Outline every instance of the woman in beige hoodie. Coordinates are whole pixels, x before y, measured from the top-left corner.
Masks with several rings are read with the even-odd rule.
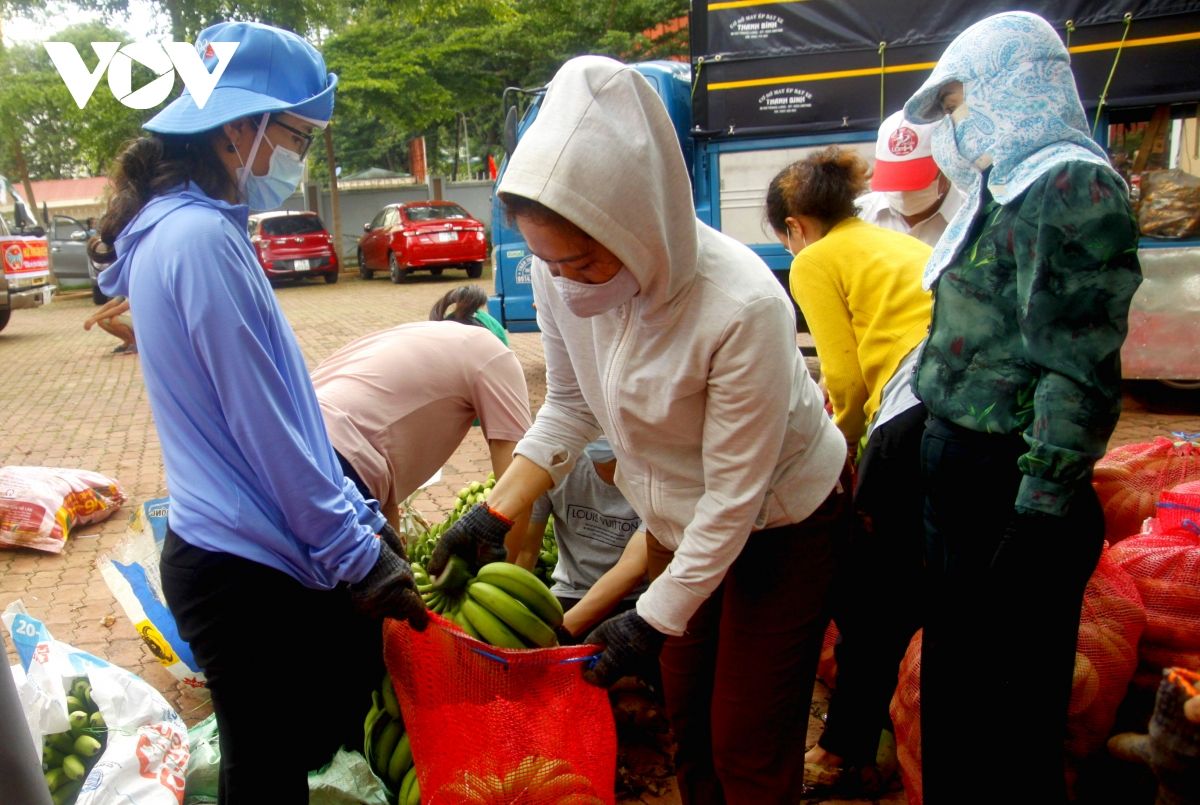
[[[440,540],[429,569],[436,573],[454,553],[477,563],[503,555],[502,539],[515,515],[569,471],[587,443],[604,432],[618,460],[616,483],[655,537],[650,563],[653,580],[633,611],[606,620],[587,639],[605,647],[588,679],[606,685],[661,658],[664,693],[677,740],[677,773],[684,802],[798,802],[807,720],[835,547],[848,529],[846,450],[796,347],[794,314],[788,297],[764,263],[745,246],[696,221],[688,176],[673,127],[656,93],[637,72],[607,58],[582,57],[569,61],[552,80],[540,113],[511,158],[498,190],[534,255],[532,278],[547,367],[547,398],[488,502],[469,512]]]

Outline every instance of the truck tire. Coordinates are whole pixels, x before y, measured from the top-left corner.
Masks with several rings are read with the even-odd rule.
[[[365,280],[372,280],[374,272],[366,266],[365,257],[361,249],[357,250],[357,259],[360,277]]]
[[[475,262],[467,264],[466,271],[468,278],[477,279],[481,277],[483,272],[483,262]]]
[[[333,284],[338,282],[339,276],[339,271],[334,271],[324,274],[324,280],[326,284]]]
[[[6,327],[9,322],[11,315],[11,309],[0,310],[0,332]]]

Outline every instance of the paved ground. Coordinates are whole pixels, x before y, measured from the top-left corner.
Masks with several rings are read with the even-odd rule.
[[[132,503],[165,494],[160,451],[142,384],[137,357],[110,354],[116,341],[100,331],[83,332],[81,322],[94,308],[87,294],[66,295],[43,309],[16,311],[0,342],[0,465],[34,465],[85,468],[117,478]],[[204,697],[179,684],[156,662],[114,600],[95,567],[96,560],[118,546],[131,510],[128,506],[103,523],[79,529],[59,556],[23,551],[0,551],[0,609],[18,598],[61,639],[133,671],[164,692],[190,725],[210,712]],[[358,335],[398,323],[425,319],[432,303],[462,278],[417,276],[401,287],[379,279],[367,283],[345,274],[337,285],[314,284],[278,287],[278,296],[311,366]],[[1145,383],[1128,385],[1125,410],[1112,445],[1144,440],[1169,431],[1200,432],[1200,396],[1175,393]],[[433,523],[453,506],[455,493],[465,482],[485,477],[490,468],[483,438],[471,435],[448,462],[441,480],[418,497],[415,507]],[[535,410],[544,397],[544,364],[537,334],[514,334],[510,339],[524,366]],[[669,791],[646,802],[677,803],[677,797]],[[902,802],[898,795],[884,802]],[[479,282],[490,291],[490,280]]]

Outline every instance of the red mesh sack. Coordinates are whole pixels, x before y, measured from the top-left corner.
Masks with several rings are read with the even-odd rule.
[[[586,645],[547,649],[512,650],[493,647],[469,637],[432,612],[430,624],[423,632],[414,631],[406,622],[387,620],[384,629],[385,659],[400,701],[418,775],[422,803],[429,805],[456,805],[488,803],[511,805],[610,805],[615,802],[616,733],[607,691],[584,682],[580,665],[594,654],[597,647]]]
[[[920,683],[920,663],[923,630],[918,630],[912,638],[899,667],[898,684],[890,704],[889,710],[895,734],[897,757],[905,792],[910,805],[921,805],[923,801],[921,770]]]
[[[1156,505],[1155,531],[1163,533],[1180,533],[1200,535],[1200,480],[1184,483],[1162,493]]]
[[[1143,639],[1146,643],[1184,652],[1200,651],[1200,536],[1185,533],[1161,534],[1150,532],[1124,541],[1112,548],[1110,557],[1134,579],[1147,613],[1147,623]]]
[[[1085,588],[1076,651],[1076,660],[1068,713],[1066,751],[1072,756],[1082,758],[1102,749],[1113,727],[1119,707],[1138,664],[1138,645],[1146,624],[1146,614],[1134,580],[1115,563],[1106,548]]]
[[[1151,442],[1131,444],[1111,449],[1094,467],[1093,483],[1104,510],[1106,525],[1106,537],[1111,544],[1140,533],[1144,519],[1155,515],[1155,506],[1161,492],[1186,481],[1200,480],[1200,434],[1173,434],[1177,439],[1157,437]]]
[[[817,668],[817,676],[831,691],[836,687],[837,667],[835,648],[839,638],[839,632],[835,623],[831,620],[826,628]]]

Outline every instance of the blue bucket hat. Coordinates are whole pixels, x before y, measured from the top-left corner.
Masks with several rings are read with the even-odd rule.
[[[144,129],[161,134],[187,134],[209,130],[238,118],[260,114],[287,111],[318,124],[326,122],[332,117],[337,76],[327,72],[323,57],[313,46],[294,33],[255,22],[222,22],[205,29],[197,38],[196,49],[210,73],[218,62],[209,42],[238,42],[238,47],[204,107],[199,109],[186,87],[180,96],[145,124]]]

